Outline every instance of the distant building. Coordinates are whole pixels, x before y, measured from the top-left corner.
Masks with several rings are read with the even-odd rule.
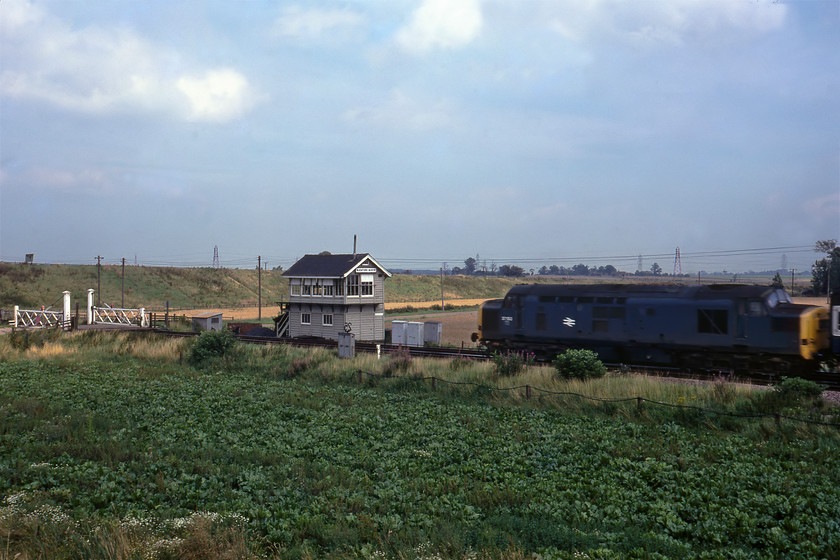
[[[205,312],[191,317],[194,330],[201,331],[213,330],[218,331],[222,330],[223,322],[222,313],[212,312]]]
[[[384,281],[392,275],[369,254],[305,255],[282,274],[289,279],[290,295],[286,332],[277,332],[281,336],[285,334],[292,337],[318,337],[337,340],[340,332],[352,332],[357,341],[384,341]]]

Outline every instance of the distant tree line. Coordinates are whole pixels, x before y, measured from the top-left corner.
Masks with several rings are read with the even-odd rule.
[[[615,266],[609,265],[594,267],[590,267],[582,263],[577,264],[569,268],[555,265],[544,265],[538,269],[532,268],[528,270],[516,265],[506,264],[499,266],[493,261],[488,268],[486,261],[480,265],[477,258],[469,257],[464,262],[464,267],[452,267],[451,274],[516,277],[528,275],[577,276],[588,276],[617,277],[630,275],[639,276],[663,276],[663,270],[658,263],[654,263],[649,270],[629,273],[618,270]]]
[[[569,267],[553,265],[544,265],[538,269],[528,269],[512,264],[497,265],[496,261],[483,261],[477,256],[465,259],[463,268],[458,266],[448,269],[445,264],[442,270],[444,274],[462,275],[518,277],[529,275],[574,276],[602,277],[647,276],[657,277],[669,276],[658,263],[654,262],[648,270],[637,270],[632,273],[621,271],[612,265],[590,267],[582,263]],[[812,289],[815,294],[826,294],[830,292],[840,292],[840,248],[836,239],[816,241],[814,252],[826,254],[825,258],[819,259],[812,265]],[[777,271],[772,284],[783,288],[784,284],[781,276]],[[724,270],[723,275],[730,274]],[[701,272],[701,276],[709,273]],[[738,276],[733,275],[733,281]],[[681,276],[688,277],[688,273]]]

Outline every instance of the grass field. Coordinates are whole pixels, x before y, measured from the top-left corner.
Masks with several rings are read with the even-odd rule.
[[[827,420],[838,418],[822,405],[721,382],[706,386],[662,384],[652,379],[614,373],[590,383],[559,381],[549,367],[532,366],[516,377],[498,377],[490,363],[432,360],[395,361],[367,356],[341,361],[325,350],[236,346],[228,356],[189,366],[189,342],[136,334],[90,332],[28,339],[0,336],[0,554],[4,558],[340,558],[451,559],[484,558],[838,558],[840,506],[840,440],[837,429],[774,419],[744,419],[707,412],[773,413]],[[629,402],[608,403],[546,393],[528,399],[522,385],[603,398],[631,397]],[[671,404],[637,406],[635,396]],[[438,379],[436,388],[421,378],[433,375]]]

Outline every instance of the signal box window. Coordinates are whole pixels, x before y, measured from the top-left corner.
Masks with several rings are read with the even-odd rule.
[[[372,296],[374,288],[374,276],[371,274],[361,274],[361,296]]]
[[[359,296],[359,275],[350,275],[347,280],[347,296]]]
[[[309,313],[302,313],[301,316],[301,324],[303,324],[307,325],[311,324],[311,314]]]
[[[323,326],[332,326],[333,324],[333,315],[331,314],[324,314],[323,316],[323,320],[322,322]]]

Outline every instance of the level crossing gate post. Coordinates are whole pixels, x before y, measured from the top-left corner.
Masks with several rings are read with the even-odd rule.
[[[19,306],[15,304],[14,309],[14,328],[18,328],[19,318]]]
[[[71,308],[71,298],[70,300],[71,292],[69,291],[63,291],[63,312],[62,323],[61,327],[65,330],[69,330],[70,326]]]
[[[92,326],[93,322],[93,297],[94,289],[88,289],[87,291],[88,295],[87,300],[87,324]]]

